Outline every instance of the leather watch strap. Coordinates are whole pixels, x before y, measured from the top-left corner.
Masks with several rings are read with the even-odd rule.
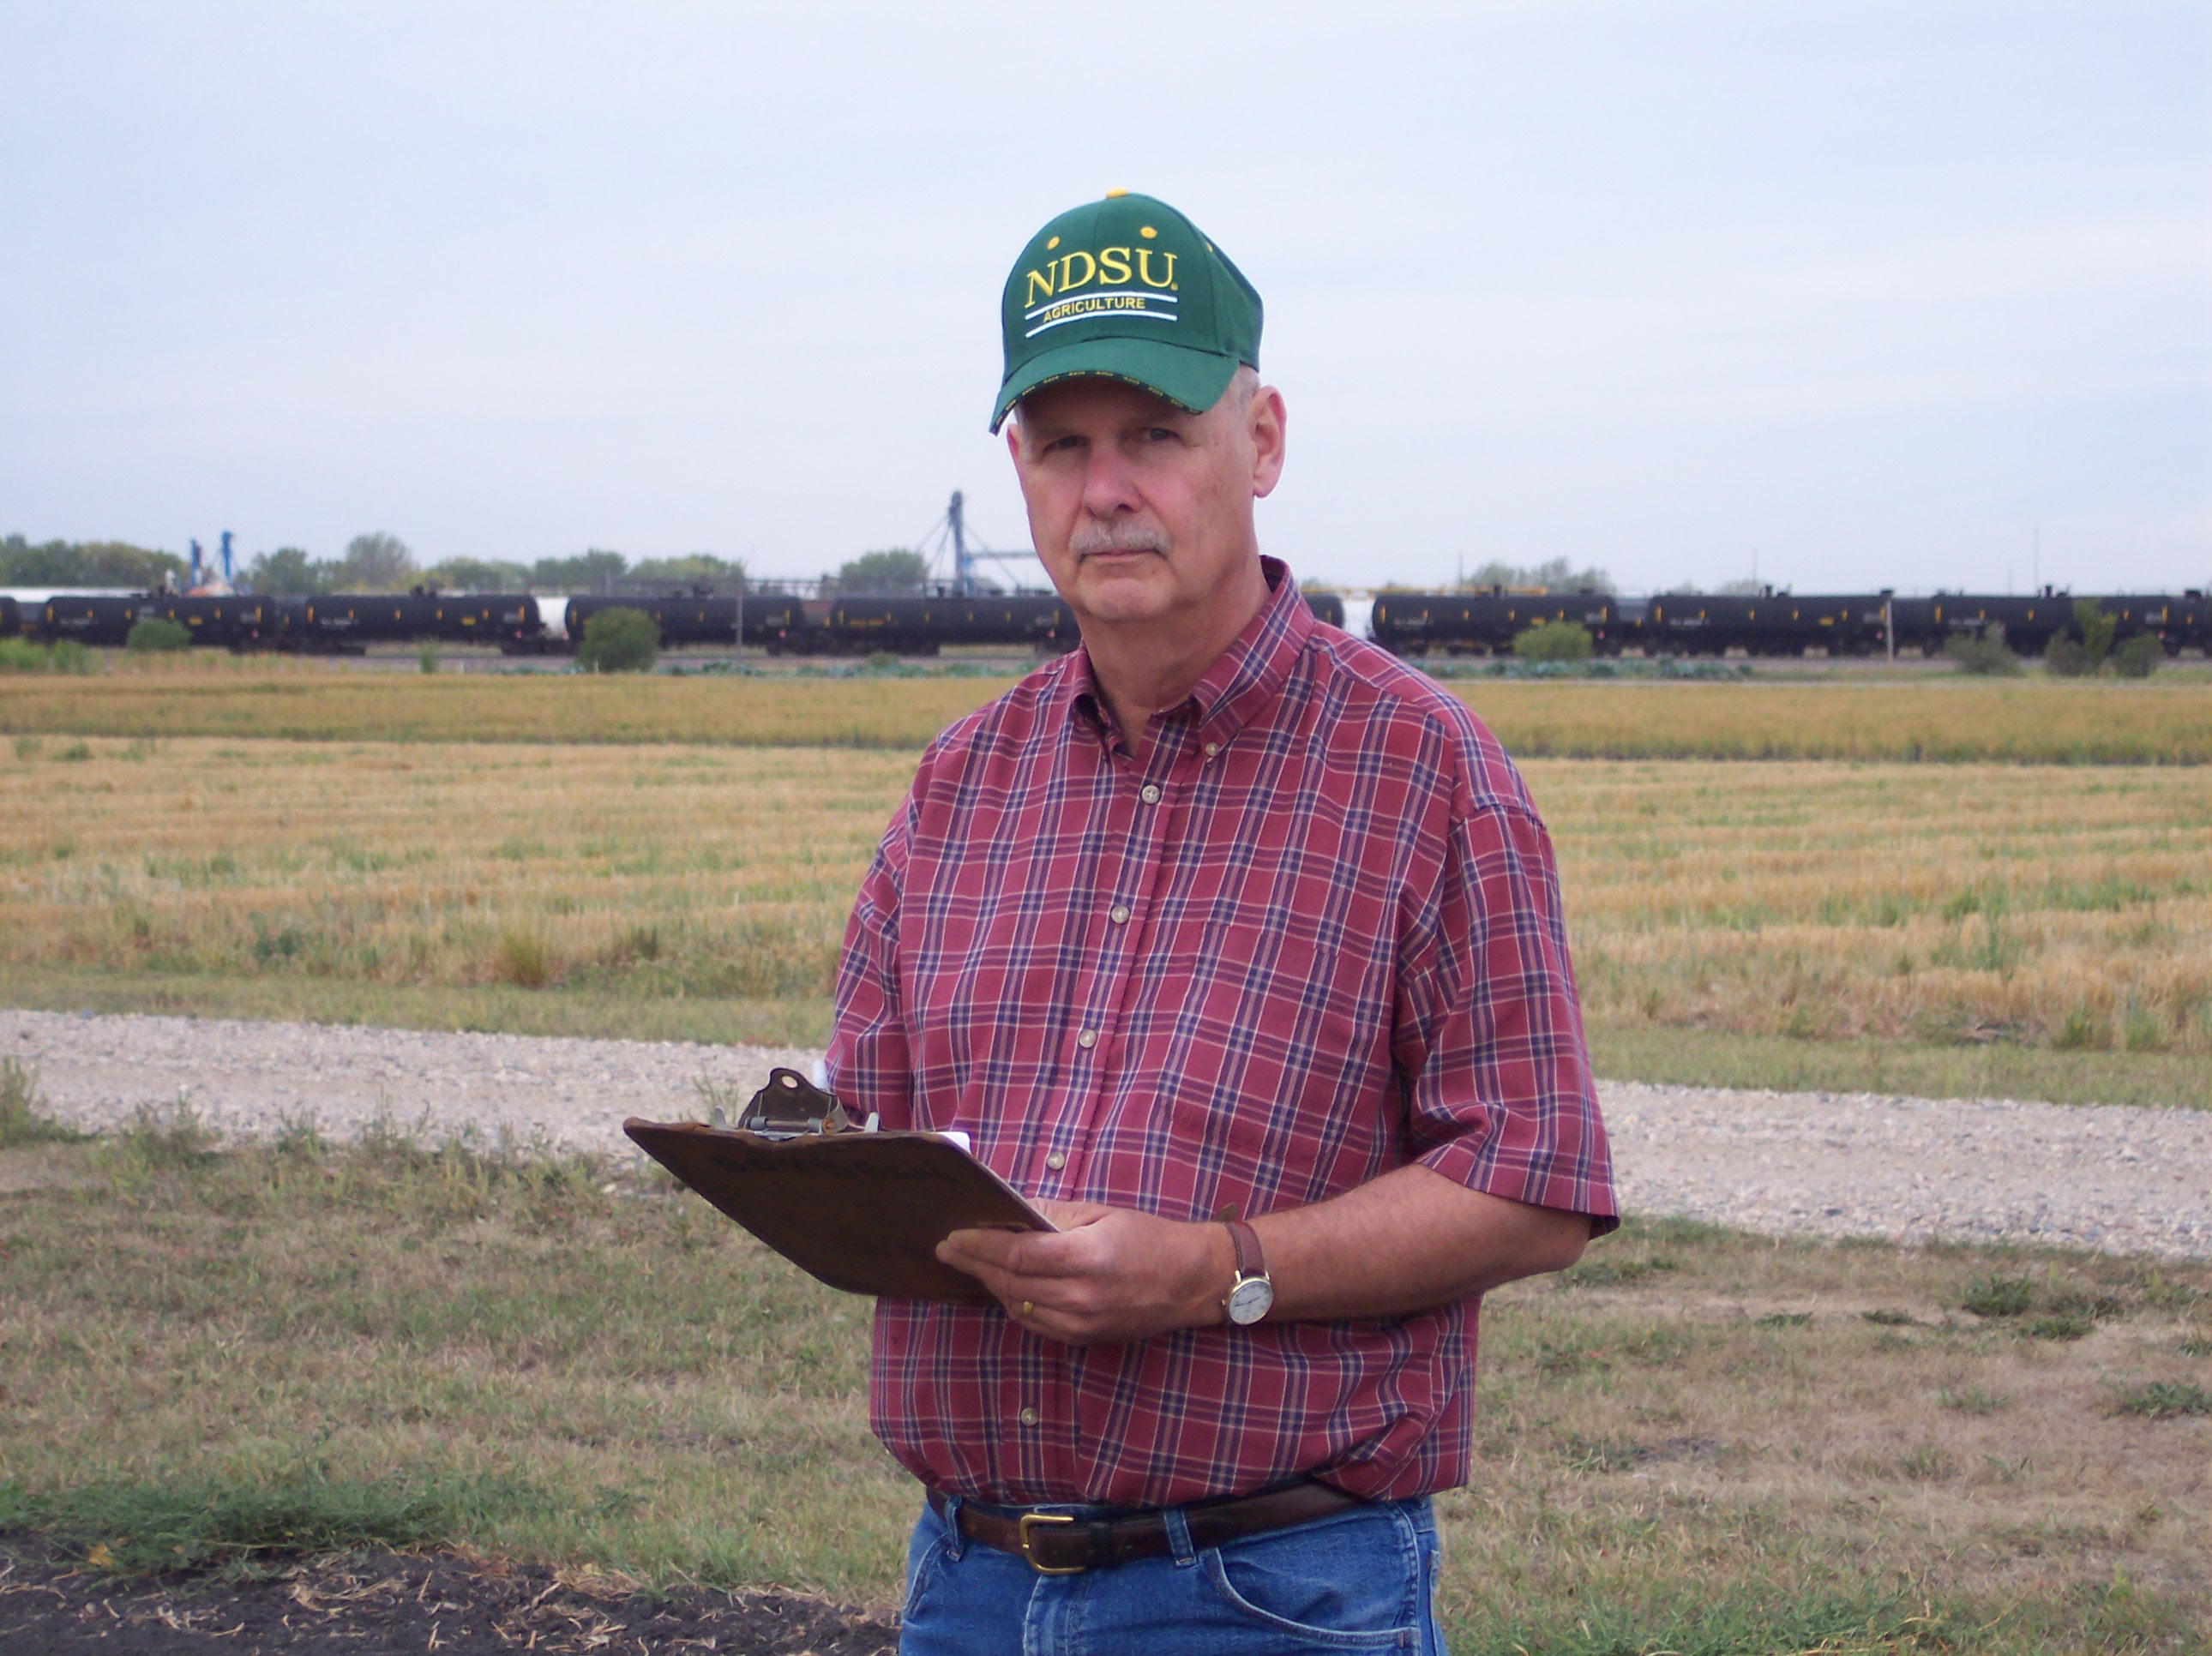
[[[1261,1244],[1256,1233],[1250,1224],[1240,1219],[1223,1220],[1231,1237],[1237,1279],[1267,1275]]]

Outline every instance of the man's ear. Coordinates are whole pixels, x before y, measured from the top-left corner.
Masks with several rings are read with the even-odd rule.
[[[1262,499],[1270,494],[1279,480],[1285,456],[1286,410],[1283,397],[1276,387],[1263,385],[1255,389],[1245,412],[1248,434],[1254,451],[1253,495]]]
[[[1020,430],[1018,416],[1009,418],[1003,429],[1011,459],[1018,467],[1021,458]]]

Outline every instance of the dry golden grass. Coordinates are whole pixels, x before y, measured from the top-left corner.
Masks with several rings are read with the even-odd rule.
[[[368,672],[320,662],[224,662],[63,677],[0,677],[0,731],[127,737],[225,736],[313,739],[633,743],[918,748],[944,725],[1000,693],[1012,681],[994,678],[589,677],[536,672],[449,674]],[[2212,690],[2198,681],[2145,683],[1953,681],[1912,676],[1872,683],[1530,682],[1455,681],[1449,686],[1486,719],[1516,757],[1810,759],[2199,764],[2212,761]]]
[[[657,1177],[418,1153],[391,1140],[337,1154],[308,1141],[208,1159],[154,1131],[129,1141],[0,1152],[0,1513],[72,1484],[270,1486],[319,1466],[337,1484],[410,1472],[513,1482],[449,1538],[498,1556],[815,1589],[881,1611],[896,1604],[902,1538],[919,1498],[865,1429],[866,1302],[822,1289]],[[2123,1413],[2145,1386],[2203,1386],[2212,1270],[1994,1251],[1774,1243],[1686,1225],[1629,1226],[1574,1273],[1501,1291],[1486,1307],[1477,1465],[1470,1488],[1440,1502],[1447,1546],[1443,1605],[1462,1656],[1643,1652],[2185,1650],[2212,1605],[2212,1419]],[[2001,1274],[2028,1279],[2028,1311],[1986,1319],[1963,1310],[1977,1283]],[[2056,1314],[2078,1338],[2032,1338],[2027,1327]]]
[[[347,979],[398,985],[617,987],[630,997],[780,997],[823,994],[854,887],[912,767],[911,755],[829,750],[192,742],[102,745],[87,760],[58,741],[27,760],[0,756],[1,949],[10,961],[178,973]]]
[[[1818,1038],[1865,1035],[2212,1054],[2212,775],[2200,770],[2072,771],[2029,767],[1781,765],[1726,769],[1692,765],[1530,763],[1528,779],[1556,837],[1584,999],[1600,1020]]]
[[[1489,725],[1516,761],[1542,758],[1875,761],[2036,763],[2202,764],[2212,760],[2212,695],[2203,685],[2085,685],[2059,682],[1998,683],[1921,680],[1873,683],[1771,684],[1690,682],[1632,684],[1460,682],[1449,687]],[[2127,693],[2148,688],[2155,695],[2130,701]]]
[[[189,741],[120,743],[49,740],[0,754],[0,982],[47,970],[182,984],[196,981],[471,994],[472,1018],[512,1022],[517,1004],[558,993],[605,1007],[785,1001],[799,1009],[787,1039],[816,1036],[850,896],[911,770],[905,754],[805,749]],[[2147,1065],[2193,1065],[2200,1084],[2179,1101],[2212,1102],[2199,1058],[2212,1052],[2212,770],[1534,761],[1525,767],[1557,840],[1583,992],[1596,1029],[1701,1031],[1809,1045],[1856,1039],[2140,1055]],[[560,1028],[557,1008],[519,1027]]]
[[[209,736],[383,741],[627,743],[645,743],[918,749],[943,726],[1004,691],[1013,680],[970,677],[794,678],[787,676],[580,675],[531,670],[436,675],[365,670],[323,663],[276,660],[177,672],[122,671],[75,677],[0,677],[0,731],[160,737]]]

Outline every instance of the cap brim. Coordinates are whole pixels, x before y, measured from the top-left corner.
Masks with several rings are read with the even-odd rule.
[[[1091,377],[1112,379],[1146,389],[1194,414],[1211,409],[1225,391],[1240,363],[1236,356],[1191,349],[1158,340],[1116,337],[1073,343],[1029,359],[1000,388],[989,428],[995,434],[1015,403],[1041,386],[1065,379]]]

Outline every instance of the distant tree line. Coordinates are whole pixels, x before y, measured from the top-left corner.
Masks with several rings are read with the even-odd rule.
[[[531,564],[457,556],[420,567],[404,543],[389,534],[356,536],[338,561],[317,561],[298,548],[284,548],[257,557],[243,576],[254,592],[292,595],[346,591],[398,591],[419,583],[453,591],[597,592],[618,583],[709,585],[726,592],[744,591],[747,573],[742,560],[724,560],[705,553],[632,562],[617,551],[593,549],[574,556],[542,558]]]
[[[356,535],[336,559],[319,559],[304,549],[289,545],[258,554],[234,572],[238,586],[249,592],[276,596],[312,596],[329,593],[398,591],[424,584],[446,591],[594,592],[617,583],[708,585],[724,592],[744,591],[747,578],[744,562],[701,554],[631,562],[619,552],[594,549],[574,556],[543,558],[531,563],[458,557],[422,567],[403,539],[386,531]],[[19,533],[0,539],[0,587],[149,589],[165,585],[180,589],[189,576],[189,560],[176,554],[117,542],[29,542]],[[845,567],[849,572],[869,561],[864,558]]]
[[[1460,581],[1461,590],[1486,591],[1495,585],[1512,589],[1541,588],[1553,593],[1587,591],[1610,595],[1617,593],[1617,585],[1607,569],[1593,566],[1577,569],[1565,556],[1525,567],[1498,561],[1486,561]],[[1747,578],[1726,581],[1709,590],[1713,596],[1759,596],[1764,589],[1760,582]],[[1708,591],[1692,583],[1683,582],[1665,588],[1661,596],[1698,596]]]
[[[71,543],[58,540],[33,544],[18,533],[0,540],[0,587],[152,587],[167,577],[173,582],[186,572],[187,561],[173,554],[118,542]]]
[[[1502,586],[1510,589],[1542,588],[1551,591],[1574,591],[1586,590],[1608,594],[1615,591],[1615,583],[1607,570],[1595,567],[1577,569],[1568,558],[1559,557],[1525,567],[1495,560],[1486,561],[1461,579],[1461,590],[1474,591]]]
[[[923,591],[930,573],[927,561],[920,554],[906,548],[869,552],[845,562],[835,574],[823,573],[818,586],[824,597],[838,593],[919,594]]]

